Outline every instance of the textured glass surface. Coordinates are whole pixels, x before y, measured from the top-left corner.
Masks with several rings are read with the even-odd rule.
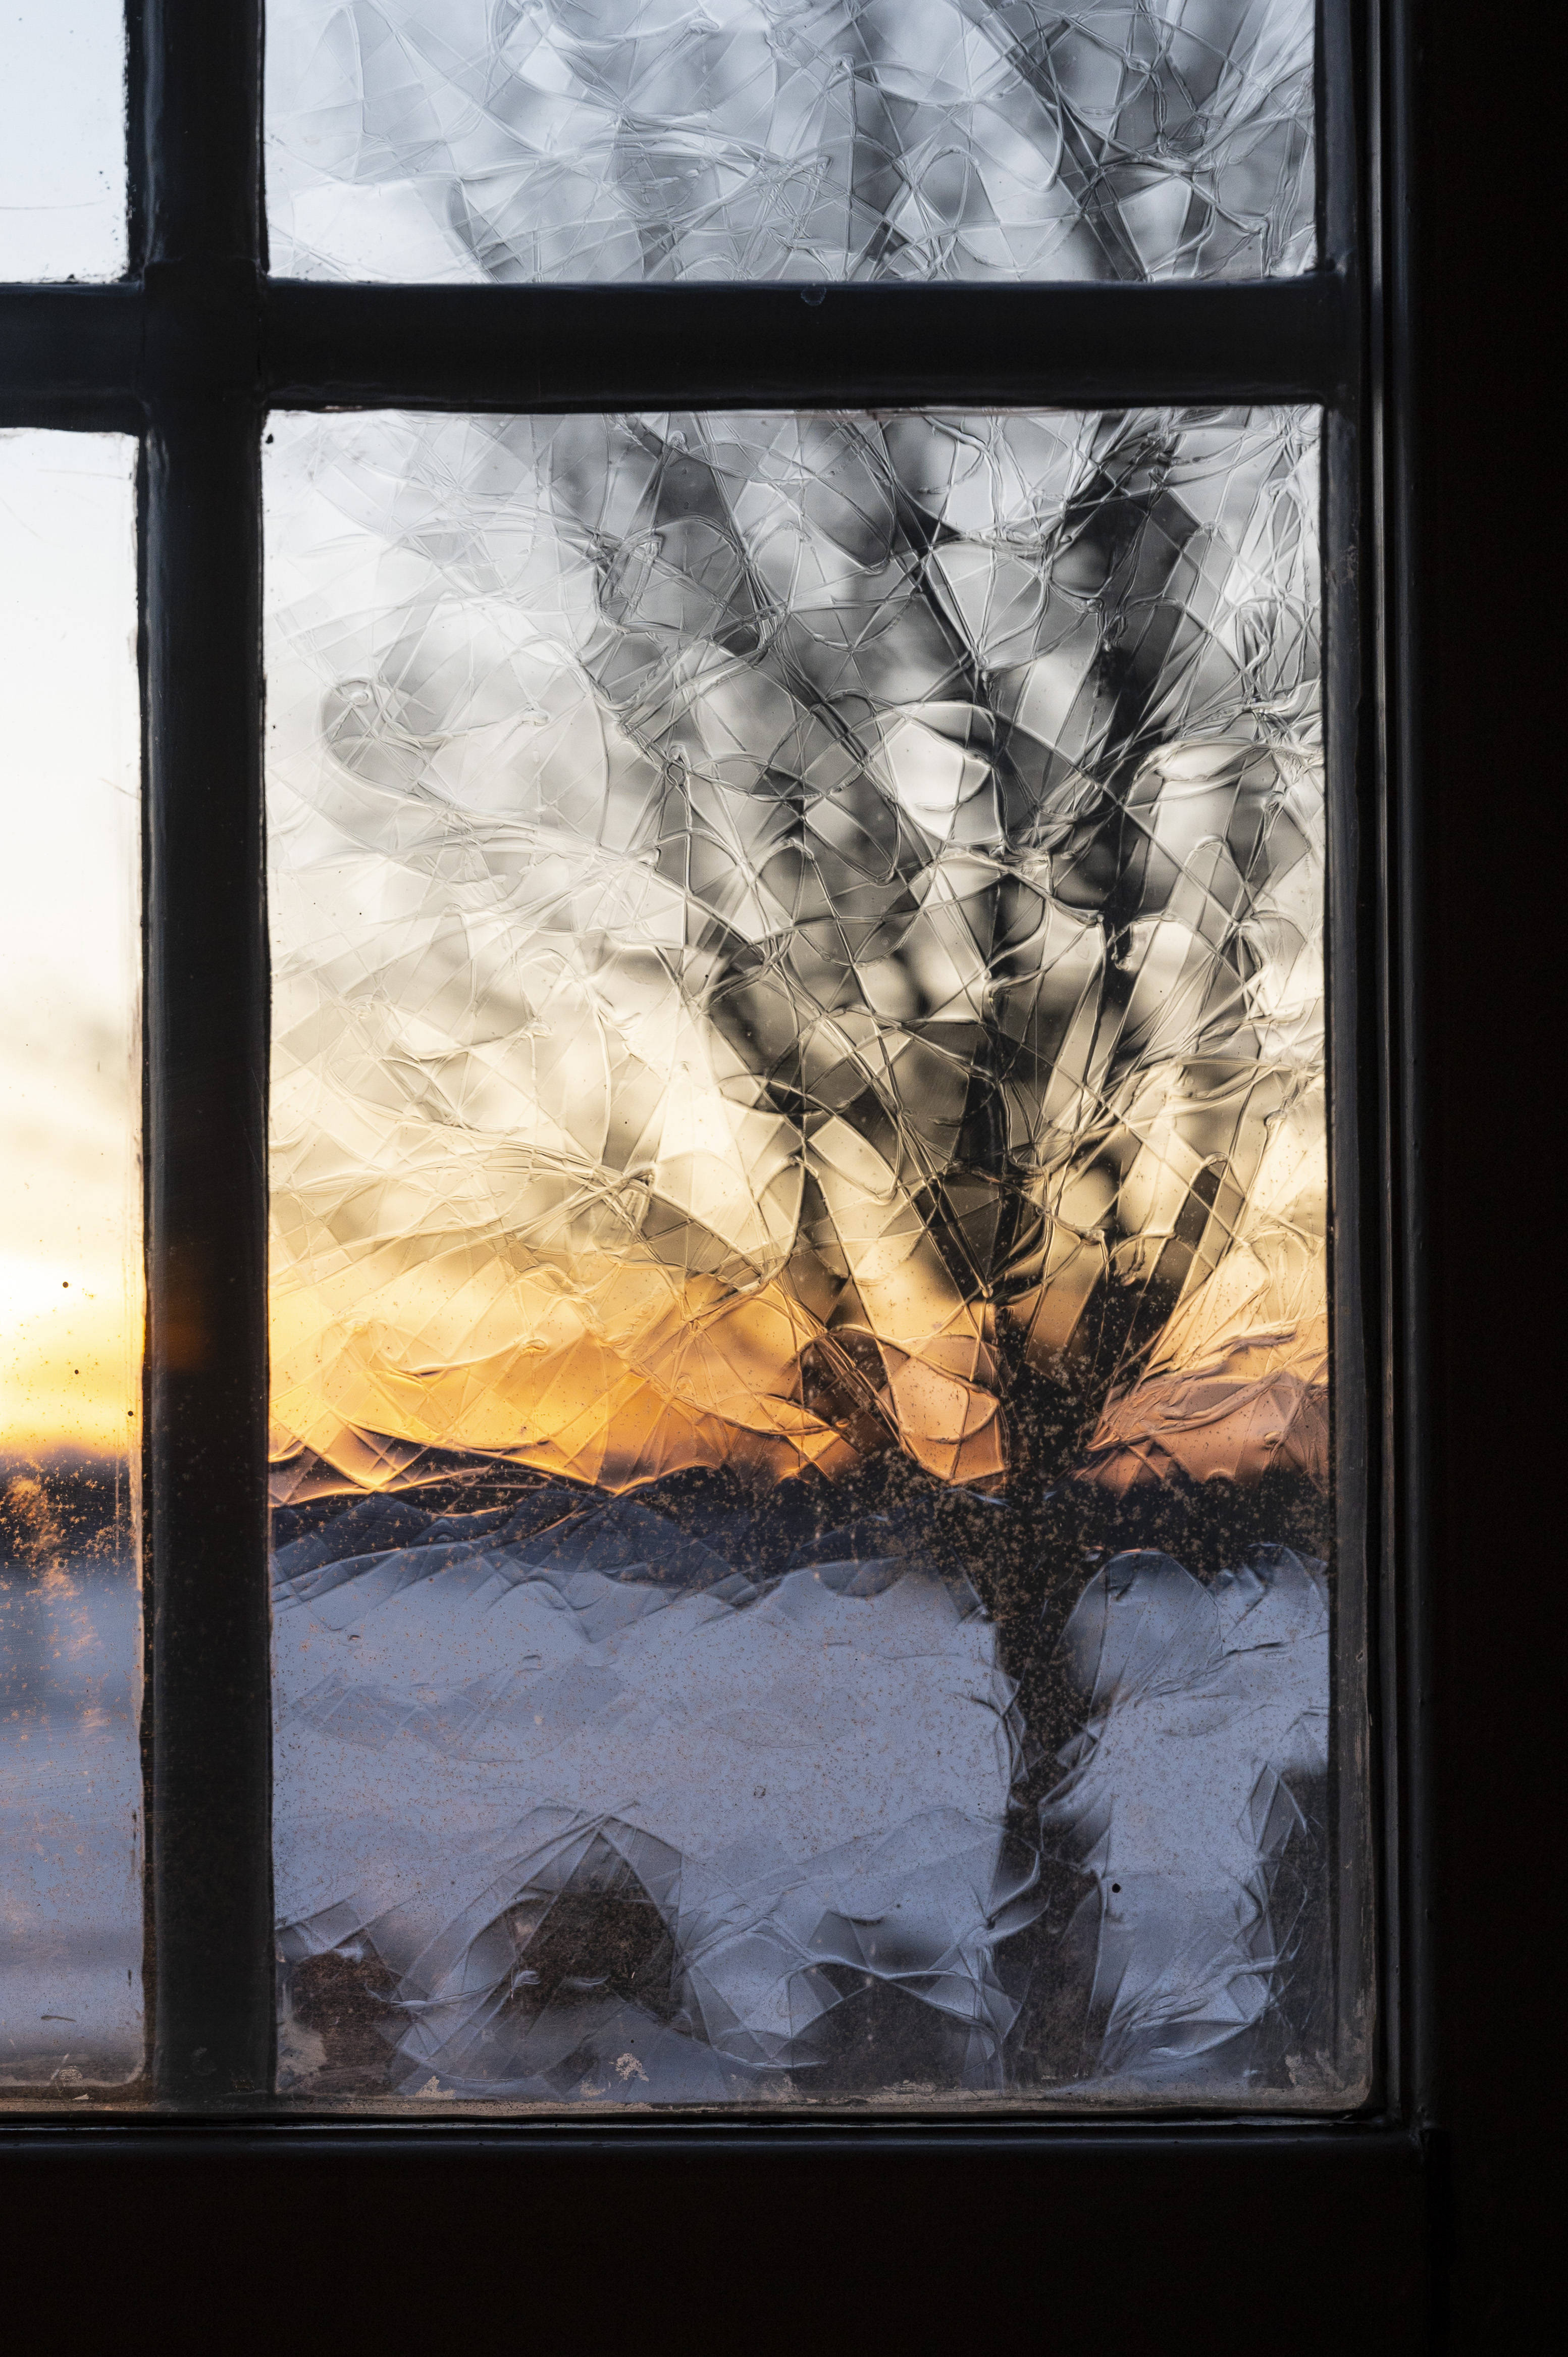
[[[122,0],[6,0],[0,11],[0,281],[102,279],[117,276],[126,266],[125,35]]]
[[[1328,1465],[1316,414],[275,418],[268,460],[274,1050],[278,1891],[284,1969],[283,2084],[314,2100],[513,2103],[1344,2102],[1362,2065],[1330,1995]]]
[[[268,177],[273,268],[286,275],[410,280],[930,280],[1230,278],[1298,273],[1313,262],[1313,0],[269,0]]]
[[[0,436],[0,681],[6,748],[0,780],[5,856],[0,869],[0,1272],[5,1348],[0,1357],[0,2087],[77,2101],[135,2073],[142,2051],[138,1612],[134,1503],[141,1342],[138,1135],[139,865],[134,444],[120,437],[29,432]]]

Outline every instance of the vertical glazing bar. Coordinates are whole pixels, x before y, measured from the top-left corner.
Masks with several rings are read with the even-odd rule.
[[[1357,45],[1359,35],[1357,0],[1317,0],[1316,105],[1318,269],[1353,275],[1359,270],[1361,145],[1366,128],[1358,103]]]
[[[1366,530],[1364,372],[1359,228],[1362,173],[1353,0],[1318,0],[1316,78],[1318,268],[1348,281],[1350,328],[1337,404],[1326,411],[1324,503],[1328,994],[1335,1528],[1330,1840],[1335,1881],[1333,2004],[1344,2084],[1369,2071],[1368,2094],[1379,2078],[1381,1993],[1370,1970],[1377,1928],[1373,1806],[1377,1766],[1369,1734],[1373,1634],[1367,1602],[1377,1552],[1369,1521],[1380,1458],[1369,1372],[1376,1362],[1369,1320],[1378,1297],[1379,1264],[1367,1227],[1368,1206],[1377,1204],[1380,1060],[1367,981],[1376,946],[1368,827],[1379,777],[1367,695],[1367,614],[1359,590]]]
[[[1380,772],[1383,784],[1380,856],[1386,920],[1377,1011],[1385,1055],[1382,1235],[1384,1259],[1383,1410],[1390,1464],[1381,1499],[1385,1577],[1380,1603],[1388,1625],[1382,1696],[1389,1738],[1383,1763],[1399,1843],[1391,1851],[1388,1896],[1398,1921],[1385,1942],[1389,1976],[1400,1989],[1400,2093],[1414,2117],[1430,2123],[1436,2087],[1432,1795],[1434,1694],[1428,1507],[1434,1468],[1428,1454],[1434,1369],[1429,1359],[1428,1258],[1432,1249],[1423,1141],[1429,1129],[1430,1068],[1423,1050],[1433,1022],[1424,1004],[1431,951],[1422,917],[1431,888],[1431,841],[1422,713],[1435,693],[1422,676],[1423,547],[1416,294],[1419,221],[1414,206],[1423,159],[1416,135],[1423,41],[1404,0],[1384,0],[1372,14],[1372,121],[1379,125],[1379,151],[1369,178],[1377,209],[1368,246],[1372,261],[1369,349],[1372,364],[1370,449],[1378,470],[1376,563],[1380,587]]]
[[[253,2098],[268,2083],[271,2029],[268,1624],[265,1576],[265,1144],[267,996],[261,824],[257,304],[259,11],[253,0],[149,0],[144,22],[148,420],[145,609],[147,703],[147,1529],[150,1606],[150,1826],[156,2096],[186,2109]]]
[[[1324,510],[1327,813],[1328,1017],[1331,1106],[1331,1319],[1333,1338],[1335,1556],[1330,1815],[1336,1938],[1333,2005],[1343,2083],[1350,2087],[1376,2056],[1377,1992],[1369,1969],[1374,1933],[1375,1867],[1369,1811],[1376,1767],[1369,1741],[1370,1665],[1368,1586],[1376,1555],[1369,1519],[1378,1457],[1375,1399],[1369,1388],[1369,1305],[1377,1300],[1378,1265],[1366,1227],[1368,1203],[1376,1203],[1380,1063],[1365,982],[1374,905],[1367,853],[1369,789],[1377,772],[1369,761],[1362,611],[1359,586],[1364,511],[1359,416],[1333,408],[1326,414]]]

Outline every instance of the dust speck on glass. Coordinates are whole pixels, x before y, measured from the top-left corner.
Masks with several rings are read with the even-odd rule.
[[[273,269],[316,278],[518,281],[1222,279],[1299,274],[1314,262],[1313,0],[272,0],[268,9],[268,177]]]
[[[1360,2093],[1365,2057],[1337,2016],[1328,1627],[1330,1535],[1317,412],[1249,411],[274,417],[266,468],[274,1049],[276,1788],[282,2090],[317,2105],[1336,2104]]]

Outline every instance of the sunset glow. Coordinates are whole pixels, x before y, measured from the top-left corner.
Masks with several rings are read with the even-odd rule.
[[[120,1454],[137,1427],[141,1311],[138,1165],[138,727],[134,652],[134,445],[121,436],[23,432],[0,437],[0,619],[7,759],[0,776],[8,856],[0,871],[0,982],[5,1017],[0,1035],[0,1448],[9,1460],[59,1449]]]

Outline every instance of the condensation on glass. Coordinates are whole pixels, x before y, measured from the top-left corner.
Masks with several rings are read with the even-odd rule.
[[[0,1398],[0,2090],[80,2103],[135,2075],[143,2055],[139,1634],[135,1503],[142,1329],[139,1187],[139,739],[135,659],[134,446],[127,437],[27,431],[0,436],[0,661],[6,748],[0,783],[6,856],[0,866],[0,1276],[5,1330]]]
[[[0,12],[0,281],[105,280],[120,275],[126,267],[125,32],[123,0],[10,0]]]
[[[539,2106],[978,2103],[1344,2104],[1364,2083],[1364,2020],[1345,1988],[1347,1849],[1326,1795],[1360,1722],[1332,1682],[1317,414],[1245,408],[1198,413],[274,418],[267,463],[274,1170],[273,1290],[280,2087],[311,2103]]]
[[[1258,277],[1303,272],[1314,262],[1313,0],[268,0],[267,165],[273,267],[285,275],[356,279],[538,281],[1181,279]]]

